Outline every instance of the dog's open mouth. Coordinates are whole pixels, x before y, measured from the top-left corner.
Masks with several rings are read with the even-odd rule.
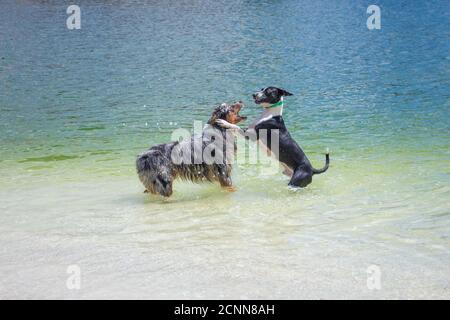
[[[242,101],[240,101],[236,103],[232,106],[235,115],[233,123],[236,124],[247,119],[247,116],[240,115],[240,112],[244,105]]]

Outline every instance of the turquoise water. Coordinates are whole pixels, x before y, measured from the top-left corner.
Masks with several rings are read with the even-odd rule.
[[[450,149],[450,5],[444,1],[381,1],[382,29],[369,31],[366,26],[368,4],[349,1],[334,3],[323,1],[78,1],[82,12],[81,30],[66,29],[66,6],[57,1],[5,1],[0,3],[0,191],[1,297],[129,297],[284,298],[449,297],[449,241]],[[280,86],[295,94],[287,99],[283,117],[291,133],[317,167],[322,167],[324,148],[331,148],[331,169],[315,179],[310,187],[297,193],[287,189],[287,178],[261,165],[240,164],[233,169],[237,192],[227,194],[214,185],[175,184],[174,196],[167,201],[144,195],[134,169],[135,155],[154,144],[168,141],[176,128],[192,128],[194,120],[207,121],[214,104],[241,99],[247,104],[242,113],[254,119],[261,111],[250,99],[251,92],[268,85]],[[72,264],[80,265],[84,277],[82,290],[72,291],[65,288],[66,267]],[[366,285],[366,268],[374,264],[382,268],[383,290],[369,290]]]

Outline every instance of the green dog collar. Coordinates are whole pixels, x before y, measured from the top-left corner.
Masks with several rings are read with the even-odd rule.
[[[265,108],[274,108],[276,107],[283,106],[283,102],[281,99],[280,101]]]

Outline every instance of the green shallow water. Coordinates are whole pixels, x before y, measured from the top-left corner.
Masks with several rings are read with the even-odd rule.
[[[286,1],[204,1],[200,4],[133,1],[104,4],[99,1],[80,2],[83,16],[81,31],[65,30],[65,6],[55,1],[21,4],[6,0],[0,4],[0,139],[0,262],[1,281],[0,297],[109,298],[126,297],[185,298],[449,298],[450,228],[450,180],[449,115],[450,105],[449,6],[440,1],[409,5],[405,2],[382,1],[382,30],[370,31],[365,27],[366,7],[349,1],[338,4]],[[191,129],[195,120],[206,122],[215,103],[243,99],[250,122],[261,110],[249,99],[252,92],[266,85],[280,85],[295,94],[287,99],[283,117],[291,133],[316,167],[322,167],[324,149],[331,148],[331,167],[305,190],[291,191],[276,164],[235,164],[233,176],[237,190],[229,194],[213,184],[196,185],[176,181],[173,198],[166,199],[145,195],[133,167],[136,155],[156,143],[168,142],[175,128]],[[83,279],[81,290],[66,289],[67,265],[80,265]],[[367,288],[367,268],[376,264],[381,270],[381,291]]]

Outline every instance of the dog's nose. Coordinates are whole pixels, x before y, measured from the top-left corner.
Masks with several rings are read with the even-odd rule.
[[[252,96],[254,98],[256,98],[257,94],[256,96],[256,93],[253,93]]]

